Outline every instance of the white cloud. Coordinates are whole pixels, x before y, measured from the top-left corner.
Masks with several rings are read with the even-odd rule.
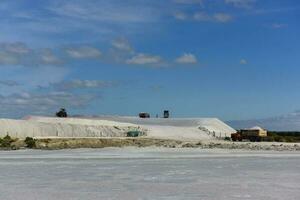
[[[47,48],[35,49],[30,49],[23,43],[17,42],[15,43],[0,43],[0,65],[17,65],[29,67],[37,66],[58,65],[65,63],[65,60],[63,60],[63,56],[58,54],[61,50],[60,48],[52,49]],[[77,46],[64,49],[68,56],[74,59],[92,59],[99,58],[102,54],[100,50],[96,48],[89,46]],[[129,42],[127,45],[124,41],[118,43],[114,42],[114,46],[120,48],[130,50]]]
[[[160,85],[153,85],[149,87],[150,89],[151,90],[155,92],[158,92],[164,89],[164,86]]]
[[[66,49],[66,53],[71,57],[77,59],[95,58],[99,58],[102,54],[98,49],[93,47],[87,46],[83,46],[79,47],[75,47]]]
[[[184,64],[196,64],[198,61],[195,55],[194,55],[190,53],[184,53],[183,55],[179,57],[175,60],[177,62],[175,63]]]
[[[29,66],[54,65],[62,64],[63,63],[61,59],[56,56],[51,49],[29,49],[26,44],[20,42],[16,42],[14,43],[1,43],[0,46],[0,65],[12,65]]]
[[[112,1],[88,1],[74,0],[72,1],[52,1],[54,2],[49,9],[51,11],[61,16],[82,20],[95,21],[101,22],[122,23],[131,23],[142,22],[155,21],[156,17],[160,16],[153,16],[153,13],[157,13],[153,6],[146,6],[141,2],[136,1],[133,5],[128,2],[122,2],[116,3]]]
[[[65,90],[82,89],[101,88],[105,88],[117,86],[119,84],[116,82],[111,81],[95,80],[72,80],[70,81],[65,81],[54,84],[53,85],[54,88],[60,90]]]
[[[112,46],[117,49],[122,51],[133,52],[133,49],[128,40],[124,38],[119,38],[112,41]]]
[[[160,56],[150,55],[140,53],[136,55],[126,61],[127,64],[144,65],[151,64],[159,64],[161,62],[161,58]]]
[[[218,22],[225,23],[230,22],[233,18],[230,14],[222,13],[216,13],[212,15],[210,15],[205,12],[199,12],[195,13],[193,17],[196,21],[200,21],[209,22],[209,21],[214,22]]]
[[[227,4],[230,4],[236,7],[241,8],[252,8],[254,3],[257,1],[255,0],[225,0],[226,5]]]
[[[47,87],[52,84],[62,81],[68,75],[69,71],[68,69],[60,66],[53,66],[48,65],[41,67],[31,67],[13,66],[15,67],[7,66],[3,66],[0,71],[1,71],[0,76],[0,80],[10,80],[8,84],[15,85],[14,87],[0,87],[0,94],[5,95],[9,95],[14,93],[18,93],[22,91],[30,91],[35,90],[41,87]]]
[[[15,65],[22,64],[22,62],[27,54],[28,54],[32,51],[23,43],[17,42],[13,43],[0,43],[0,65]]]
[[[279,29],[284,28],[288,26],[287,24],[278,23],[274,23],[270,26],[274,29]]]
[[[244,65],[248,64],[248,61],[245,59],[241,59],[240,62],[241,65]]]
[[[7,52],[1,52],[0,50],[0,66],[1,64],[4,65],[15,65],[19,64],[19,57],[17,55],[11,54]]]
[[[19,84],[19,83],[13,80],[0,80],[0,85],[2,85],[10,87],[18,86]]]
[[[8,0],[4,0],[0,3],[2,7],[4,2],[9,5],[3,10],[1,21],[1,41],[9,41],[22,39],[28,42],[33,42],[37,45],[54,45],[62,42],[65,44],[71,44],[75,41],[85,44],[91,44],[95,42],[95,38],[97,38],[97,42],[101,41],[110,41],[115,37],[123,33],[129,36],[135,36],[139,33],[144,33],[145,28],[148,28],[150,23],[159,22],[171,14],[175,9],[169,7],[172,0],[151,2],[149,1],[126,1],[114,0],[110,1],[96,0],[90,0],[86,1],[78,0],[46,0],[34,6],[28,7],[24,5],[20,5]],[[164,28],[164,24],[157,23],[155,27]],[[148,29],[147,33],[155,32],[155,29]],[[62,34],[65,37],[55,37]],[[174,2],[170,5],[174,8]]]
[[[0,66],[6,67],[7,66],[22,66],[35,68],[38,67],[45,68],[49,66],[55,68],[55,66],[62,65],[73,61],[76,59],[87,59],[91,60],[100,58],[102,56],[102,52],[97,48],[90,46],[70,46],[62,49],[60,48],[52,49],[44,48],[40,49],[24,50],[27,48],[19,48],[10,44],[0,44]],[[112,41],[112,47],[105,53],[104,62],[113,63],[123,63],[141,65],[154,65],[160,64],[159,68],[164,65],[160,56],[156,55],[151,55],[140,53],[136,54],[133,48],[128,41],[124,38],[120,38]],[[20,47],[27,47],[24,45],[20,45]]]
[[[287,12],[299,10],[299,7],[295,7],[295,6],[293,7],[282,7],[278,8],[264,9],[259,9],[253,10],[252,14],[257,15],[273,14],[274,13],[287,13]]]
[[[15,42],[13,43],[1,43],[0,46],[1,49],[11,53],[20,54],[26,54],[30,52],[30,49],[23,43],[19,42]]]
[[[40,57],[41,61],[42,64],[51,65],[63,64],[62,63],[63,61],[53,54],[53,52],[49,49],[44,49],[41,53]]]
[[[202,5],[203,4],[203,0],[174,0],[175,3],[182,4],[201,4]]]
[[[213,15],[213,18],[216,19],[214,20],[218,22],[225,23],[231,21],[233,18],[231,15],[224,13],[217,13]]]
[[[212,19],[213,18],[206,13],[204,12],[198,12],[194,14],[194,19],[198,21],[211,21]]]
[[[180,11],[176,12],[175,12],[173,16],[176,18],[174,19],[182,20],[186,20],[188,17],[189,16],[185,13]]]
[[[88,105],[92,101],[97,97],[94,95],[88,94],[84,94],[78,95],[70,93],[64,92],[51,92],[44,94],[28,93],[17,93],[7,96],[0,96],[0,102],[1,106],[0,108],[1,114],[10,115],[16,117],[16,116],[21,117],[26,115],[39,113],[40,114],[45,114],[49,115],[61,107],[66,107],[71,109],[75,109],[82,108]]]

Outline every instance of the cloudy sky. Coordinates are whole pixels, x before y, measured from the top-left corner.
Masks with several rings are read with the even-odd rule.
[[[224,120],[249,119],[268,117],[289,113],[300,109],[300,38],[300,2],[296,0],[166,0],[162,1],[144,0],[0,0],[0,116],[17,118],[30,114],[44,114],[51,115],[61,107],[66,107],[71,114],[108,114],[135,115],[141,111],[149,112],[153,115],[161,113],[163,109],[169,109],[174,117],[218,117]]]

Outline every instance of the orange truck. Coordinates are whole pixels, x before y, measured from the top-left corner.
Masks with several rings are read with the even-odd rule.
[[[235,133],[231,134],[231,137],[232,141],[237,141],[250,140],[252,142],[259,142],[263,140],[263,138],[267,137],[267,130],[263,129],[259,127],[252,127],[254,128],[246,129],[242,129],[238,131]]]

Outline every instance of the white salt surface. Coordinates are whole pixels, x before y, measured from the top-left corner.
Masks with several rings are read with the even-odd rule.
[[[0,137],[3,137],[8,134],[12,137],[20,138],[33,137],[125,137],[127,131],[132,130],[140,130],[139,126],[133,124],[127,123],[104,120],[94,120],[71,118],[30,117],[25,120],[0,119]]]
[[[145,148],[141,149],[135,148],[108,148],[104,149],[86,149],[51,151],[29,150],[22,151],[0,152],[0,199],[11,200],[29,200],[33,199],[46,200],[71,200],[122,199],[201,199],[206,200],[220,199],[224,200],[243,199],[269,200],[273,199],[284,200],[298,200],[300,196],[300,154],[296,152],[268,152],[216,150]]]
[[[213,134],[217,137],[230,137],[232,133],[237,132],[235,130],[220,120],[216,118],[166,118],[168,119],[160,118],[152,118],[144,119],[136,117],[104,116],[100,116],[95,119],[109,120],[121,122],[125,122],[129,123],[136,124],[149,128],[149,135],[151,136],[152,132],[157,132],[158,128],[164,129],[165,125],[166,126],[173,129],[168,133],[169,137],[173,139],[177,137],[177,134],[175,133],[172,138],[172,132],[180,132],[183,137],[188,138],[184,135],[189,133],[190,138],[205,139],[209,136],[211,138]],[[154,133],[155,137],[157,135]]]
[[[22,120],[0,119],[0,137],[3,137],[8,134],[13,137],[21,138],[32,137],[122,137],[126,136],[127,131],[134,130],[146,131],[148,137],[183,140],[209,140],[216,139],[216,137],[228,137],[236,131],[216,118],[174,118],[166,119],[158,118],[142,119],[135,117],[120,117],[116,116],[112,117],[107,116],[95,118],[61,118],[37,116],[30,116]]]
[[[147,135],[148,137],[157,138],[167,139],[186,140],[210,140],[214,139],[213,137],[195,127],[181,127],[171,126],[153,125],[142,125],[143,128],[147,130]]]
[[[34,116],[30,116],[26,118],[26,120],[31,121],[45,123],[49,123],[58,124],[56,123],[65,124],[82,125],[101,126],[116,126],[120,127],[137,126],[131,123],[120,122],[108,120],[101,119],[103,120],[98,119],[96,120],[92,119],[76,118],[65,118],[47,117]]]

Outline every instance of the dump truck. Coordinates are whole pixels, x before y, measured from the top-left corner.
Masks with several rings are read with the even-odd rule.
[[[249,129],[242,129],[238,131],[235,133],[231,134],[231,137],[232,141],[237,141],[250,140],[252,142],[259,142],[263,140],[263,138],[267,137],[267,130],[265,130],[259,127],[253,127]]]
[[[139,112],[139,117],[142,118],[150,118],[150,114],[145,112],[141,112],[140,114]]]

